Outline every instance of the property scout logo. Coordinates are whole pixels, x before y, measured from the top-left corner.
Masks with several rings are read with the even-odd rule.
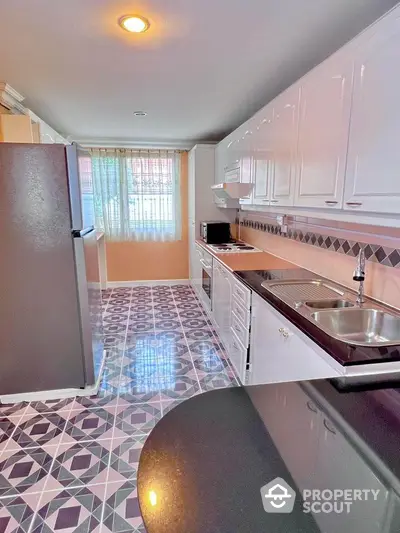
[[[340,514],[345,513],[349,514],[353,503],[359,501],[377,501],[380,491],[377,489],[337,489],[332,490],[328,489],[321,490],[317,489],[305,489],[301,494],[303,502],[302,509],[304,513],[318,514],[323,513],[327,514],[332,513]],[[278,477],[265,485],[260,489],[263,507],[267,513],[292,513],[296,498],[296,493],[284,479]]]

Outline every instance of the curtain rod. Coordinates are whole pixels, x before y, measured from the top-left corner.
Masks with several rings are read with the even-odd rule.
[[[162,152],[185,153],[189,151],[189,150],[166,148],[131,148],[111,147],[85,146],[84,148],[89,151],[93,150],[106,151],[118,151],[123,153],[126,152],[142,152],[153,153],[151,152],[157,153]]]

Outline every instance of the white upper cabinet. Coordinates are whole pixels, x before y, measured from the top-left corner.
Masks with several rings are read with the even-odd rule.
[[[271,186],[273,175],[273,167],[272,137],[273,127],[273,106],[267,106],[262,113],[257,114],[255,128],[252,139],[253,163],[253,181],[254,185],[253,192],[252,203],[256,205],[269,205],[271,194]]]
[[[293,206],[294,198],[295,163],[298,127],[299,84],[291,87],[273,101],[274,115],[271,141],[273,154],[273,173],[270,202],[272,206]]]
[[[297,160],[297,173],[295,199],[295,206],[330,208],[342,209],[344,180],[345,176],[352,86],[353,60],[352,55],[345,51],[334,55],[301,80],[301,90]]]
[[[253,158],[252,141],[254,133],[253,129],[254,117],[246,122],[240,129],[241,136],[239,141],[240,147],[240,151],[239,155],[240,159],[240,183],[253,183],[253,177],[252,169],[253,163]],[[252,191],[250,191],[249,195],[240,199],[240,204],[252,204]]]
[[[400,151],[399,147],[400,129],[400,107],[399,103],[400,87],[399,56],[400,44],[400,13],[398,8],[360,36],[356,54],[354,87],[344,201],[344,209],[400,214]]]

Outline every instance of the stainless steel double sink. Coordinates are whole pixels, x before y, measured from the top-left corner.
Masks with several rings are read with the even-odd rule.
[[[266,281],[262,283],[263,287],[282,300],[329,335],[348,344],[374,347],[395,345],[400,344],[400,315],[395,312],[384,307],[367,298],[364,304],[360,305],[356,304],[356,294],[351,291],[332,282],[321,279]]]

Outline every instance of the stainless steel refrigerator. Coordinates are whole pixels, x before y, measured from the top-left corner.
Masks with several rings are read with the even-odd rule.
[[[93,200],[90,196],[83,201],[80,184],[77,146],[0,143],[0,395],[69,388],[81,388],[95,383],[100,371],[103,358],[101,295]]]

